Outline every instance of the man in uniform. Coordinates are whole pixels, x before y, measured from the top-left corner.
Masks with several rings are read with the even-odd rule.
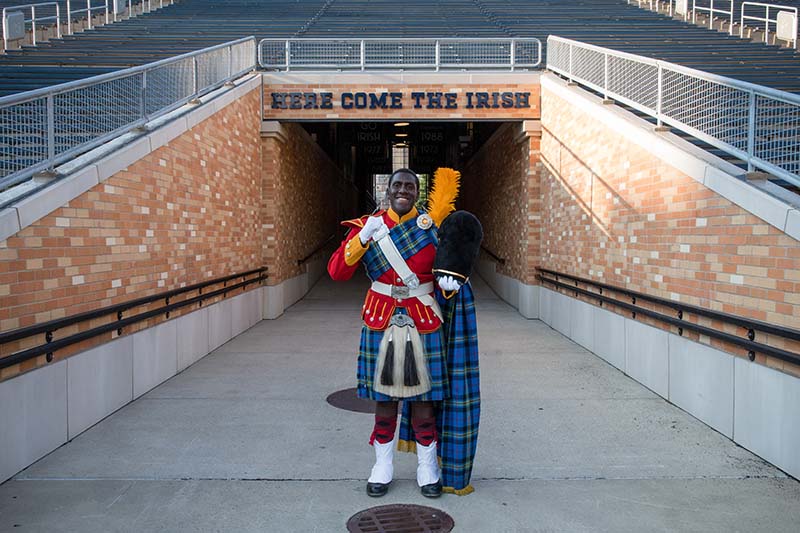
[[[342,281],[350,279],[360,264],[364,264],[372,284],[362,308],[363,323],[358,360],[358,397],[376,401],[375,424],[370,440],[375,450],[376,460],[367,483],[367,495],[378,497],[385,494],[392,479],[398,398],[410,406],[411,420],[418,458],[417,481],[424,496],[437,498],[442,491],[437,455],[437,436],[434,402],[440,402],[450,395],[443,344],[441,311],[434,295],[435,284],[432,270],[437,244],[436,229],[430,216],[414,207],[419,195],[419,177],[410,169],[399,169],[390,176],[387,192],[390,209],[342,223],[350,229],[345,239],[329,260],[328,271],[332,279]],[[442,277],[437,283],[442,290],[457,291],[461,285],[451,277]]]

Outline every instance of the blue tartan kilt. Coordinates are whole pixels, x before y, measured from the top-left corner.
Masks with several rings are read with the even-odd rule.
[[[443,348],[442,327],[431,333],[421,333],[420,337],[425,351],[425,355],[431,378],[431,390],[420,395],[402,399],[408,401],[440,401],[449,397],[449,391],[445,358]],[[388,401],[399,400],[373,390],[373,380],[377,364],[379,348],[384,332],[372,330],[363,325],[358,358],[357,374],[358,386],[356,395],[360,398],[378,401]]]

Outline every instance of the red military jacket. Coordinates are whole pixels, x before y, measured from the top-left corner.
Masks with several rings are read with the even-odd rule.
[[[381,331],[387,328],[390,319],[397,307],[403,307],[413,320],[420,333],[430,333],[440,328],[441,322],[432,309],[415,297],[400,299],[378,293],[370,289],[366,296],[361,315],[365,325],[370,329]],[[358,235],[369,216],[364,216],[360,218],[341,222],[350,229],[345,239],[331,257],[328,263],[328,272],[332,279],[338,281],[349,280],[360,265],[361,259],[369,246],[376,246],[375,242],[369,242],[366,247],[361,245]],[[436,250],[431,243],[406,260],[410,270],[416,274],[421,285],[435,280],[432,271]],[[380,211],[373,216],[382,216],[385,223],[390,229],[399,223],[420,215],[415,208],[401,219],[391,209],[387,211]],[[391,268],[375,280],[390,285],[404,286],[401,277]]]

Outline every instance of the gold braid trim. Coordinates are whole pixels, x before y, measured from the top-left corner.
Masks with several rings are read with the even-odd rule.
[[[444,493],[448,493],[455,494],[459,496],[464,496],[470,494],[474,492],[474,488],[471,484],[462,489],[455,489],[452,487],[443,487],[442,490]]]
[[[438,273],[442,273],[454,276],[462,280],[462,284],[466,284],[469,280],[469,278],[459,273],[443,269],[433,269],[432,271],[434,274]]]
[[[416,441],[411,441],[400,439],[398,439],[397,449],[401,452],[412,453],[416,453]]]

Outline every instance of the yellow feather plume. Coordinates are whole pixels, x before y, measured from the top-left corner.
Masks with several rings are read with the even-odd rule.
[[[448,215],[455,210],[455,201],[458,194],[460,183],[460,172],[450,168],[442,167],[435,170],[433,184],[428,197],[428,213],[431,217],[438,227]]]

